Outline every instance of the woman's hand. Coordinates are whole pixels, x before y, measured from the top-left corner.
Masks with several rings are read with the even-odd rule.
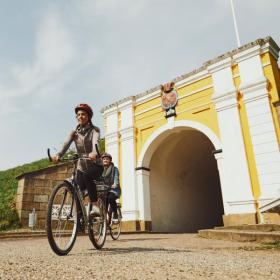
[[[96,156],[98,156],[94,153],[89,153],[89,156],[90,160],[96,161],[94,160],[96,160]]]
[[[61,158],[57,155],[55,155],[51,157],[52,159],[53,164],[54,163],[58,163],[60,159]]]

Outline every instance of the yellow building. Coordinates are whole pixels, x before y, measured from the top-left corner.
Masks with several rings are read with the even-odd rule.
[[[269,216],[263,216],[260,212],[260,207],[280,197],[280,155],[279,150],[280,136],[279,121],[277,113],[279,101],[280,79],[277,61],[279,48],[272,38],[268,37],[245,45],[207,62],[200,68],[174,79],[174,86],[172,93],[178,94],[177,106],[167,112],[162,107],[163,89],[159,86],[140,94],[128,97],[106,107],[102,111],[105,121],[106,131],[105,140],[107,152],[112,154],[114,163],[120,168],[121,176],[123,214],[125,228],[133,230],[147,230],[167,232],[193,232],[199,229],[223,225],[268,222]]]

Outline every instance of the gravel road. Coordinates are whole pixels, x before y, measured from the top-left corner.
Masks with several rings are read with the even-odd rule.
[[[127,234],[121,236],[118,241],[112,241],[109,235],[104,248],[100,251],[95,250],[86,236],[79,236],[73,249],[68,256],[60,257],[55,255],[51,250],[45,238],[22,240],[0,240],[0,279],[103,279],[206,279],[280,279],[280,250],[274,249],[261,249],[256,243],[242,243],[226,241],[202,239],[193,234]]]

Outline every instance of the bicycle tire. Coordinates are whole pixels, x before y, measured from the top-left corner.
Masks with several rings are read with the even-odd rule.
[[[113,240],[117,240],[119,238],[121,231],[121,217],[122,219],[121,209],[119,208],[117,208],[118,216],[118,223],[114,224],[116,223],[111,223],[110,228],[110,235]]]
[[[91,241],[95,248],[99,250],[104,246],[106,239],[107,223],[107,219],[106,217],[107,213],[105,205],[104,200],[100,198],[98,198],[98,202],[100,211],[100,217],[89,217],[88,233]]]
[[[50,197],[48,205],[47,216],[47,235],[49,244],[52,249],[56,254],[61,256],[66,255],[70,252],[74,245],[77,235],[77,201],[76,201],[73,189],[70,185],[64,182],[55,187]],[[59,243],[64,240],[67,241],[65,246]],[[66,240],[69,239],[69,241]]]

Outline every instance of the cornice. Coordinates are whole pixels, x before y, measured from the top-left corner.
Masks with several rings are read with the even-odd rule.
[[[244,45],[238,48],[228,52],[204,63],[203,65],[207,67],[208,66],[216,63],[223,60],[228,57],[232,57],[239,53],[252,48],[253,47],[258,45],[261,46],[266,45],[264,44],[269,43],[278,47],[274,40],[269,36],[261,39],[258,39],[254,41]]]
[[[126,141],[132,139],[134,139],[135,131],[136,133],[136,128],[133,126],[125,128],[124,128],[119,131],[120,133],[121,141]]]
[[[115,103],[115,105],[113,104],[109,107],[107,108],[109,109],[103,110],[102,108],[101,112],[104,118],[117,113],[118,111],[118,107]]]
[[[257,45],[253,47],[245,50],[234,55],[233,58],[236,63],[240,63],[240,62],[248,59],[255,56],[260,55],[261,51],[261,47],[258,45]]]
[[[235,89],[231,89],[231,90],[221,93],[217,94],[217,95],[212,97],[212,100],[215,105],[217,112],[237,107],[238,103],[237,98],[237,90]]]
[[[119,136],[119,132],[117,131],[113,132],[112,132],[105,135],[106,140],[107,139],[114,138],[118,138]]]
[[[267,85],[268,83],[266,78],[263,78],[253,83],[243,85],[241,84],[239,88],[239,90],[243,95],[243,99],[245,103],[249,102],[262,98],[268,97]]]
[[[272,40],[272,42],[268,42],[263,46],[261,48],[261,53],[264,53],[269,52],[277,61],[279,57],[279,50],[280,50],[277,44]]]
[[[176,85],[177,89],[181,88],[187,85],[198,81],[208,77],[209,75],[208,71],[203,67],[203,70],[201,67],[200,71],[199,71],[176,82]]]
[[[265,87],[266,89],[268,81],[266,81],[268,80],[264,77],[252,83],[245,84],[241,84],[239,87],[239,90],[244,93],[245,92],[246,92],[260,88],[264,88]]]
[[[107,134],[106,134],[105,138],[106,144],[107,146],[111,146],[117,144],[120,136],[119,133],[120,132],[115,132]]]
[[[159,97],[161,92],[160,88],[156,88],[155,90],[142,96],[136,96],[136,100],[135,104],[138,105],[145,102],[155,98]]]
[[[128,108],[134,107],[135,102],[135,98],[136,97],[132,96],[128,99],[123,101],[124,102],[119,103],[118,107],[119,111],[122,111]]]
[[[226,57],[225,59],[221,60],[209,65],[208,67],[207,65],[207,68],[208,72],[212,74],[216,72],[226,68],[230,68],[232,66],[233,62],[231,57]]]

